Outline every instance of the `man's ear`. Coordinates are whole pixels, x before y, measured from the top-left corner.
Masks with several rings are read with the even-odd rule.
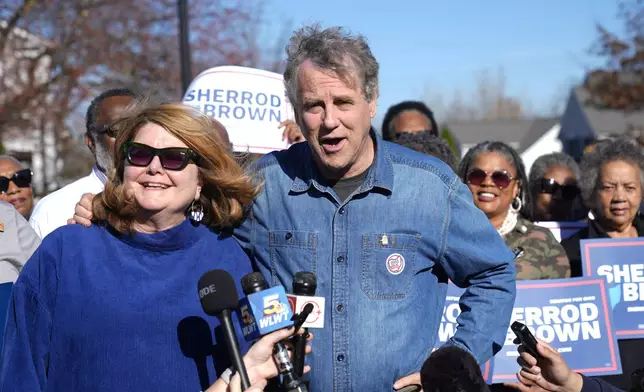
[[[93,155],[95,155],[95,144],[93,139],[86,133],[85,136],[85,141],[88,148],[89,148]]]

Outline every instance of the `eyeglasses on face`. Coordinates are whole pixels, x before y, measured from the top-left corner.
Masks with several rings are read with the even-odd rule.
[[[176,147],[159,149],[143,144],[134,142],[128,142],[124,144],[123,149],[127,162],[131,165],[141,167],[147,166],[151,163],[155,156],[159,157],[162,167],[167,170],[179,171],[184,169],[190,162],[197,164],[199,160],[197,155],[191,149],[187,148]]]
[[[467,183],[476,186],[481,186],[489,176],[496,187],[500,189],[504,189],[510,186],[510,185],[514,179],[508,172],[504,170],[500,171],[495,171],[490,174],[483,170],[479,168],[475,168],[470,170],[467,176]]]
[[[6,193],[9,188],[10,182],[14,182],[15,185],[20,188],[25,188],[31,186],[32,177],[32,173],[30,169],[23,169],[16,172],[10,177],[0,176],[0,193]]]
[[[572,184],[559,184],[553,179],[542,178],[537,184],[540,193],[555,195],[560,192],[563,199],[568,200],[573,200],[579,195],[580,191],[576,185]]]

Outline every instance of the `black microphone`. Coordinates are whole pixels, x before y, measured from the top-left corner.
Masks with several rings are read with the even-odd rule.
[[[288,392],[308,392],[307,387],[300,381],[298,376],[294,371],[293,365],[289,357],[287,348],[282,342],[278,342],[275,346],[273,356],[277,364],[279,371],[283,378],[283,389]],[[242,289],[246,296],[269,289],[268,285],[262,274],[258,272],[254,272],[243,277],[241,281]]]
[[[317,285],[316,275],[311,272],[298,272],[294,275],[293,284],[293,294],[299,296],[315,296]],[[304,328],[305,332],[301,335],[296,334],[292,339],[294,347],[293,352],[293,363],[296,373],[299,377],[303,377],[304,366],[306,351],[306,345],[308,334],[308,328]],[[310,309],[308,313],[312,311],[312,306],[311,304]],[[308,314],[304,315],[308,318]]]
[[[234,280],[228,272],[223,270],[211,270],[203,275],[198,282],[198,291],[202,307],[206,314],[217,317],[221,323],[229,353],[232,357],[232,363],[236,370],[240,374],[243,391],[250,388],[250,382],[242,357],[235,330],[232,323],[231,311],[237,309],[239,305],[239,298]]]

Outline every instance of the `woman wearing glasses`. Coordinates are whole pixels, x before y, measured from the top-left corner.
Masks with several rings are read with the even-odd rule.
[[[24,218],[28,220],[33,210],[33,196],[31,184],[32,178],[32,173],[30,169],[21,167],[20,162],[10,156],[0,155],[0,200],[13,205],[14,207]]]
[[[236,163],[218,135],[211,119],[188,106],[167,104],[141,109],[121,121],[115,148],[116,175],[93,200],[93,226],[64,225],[47,236],[26,265],[14,287],[5,334],[0,377],[0,391],[191,391],[206,390],[215,376],[213,369],[223,370],[230,365],[224,342],[210,335],[219,324],[214,318],[204,316],[197,293],[197,283],[202,274],[213,269],[226,269],[236,282],[251,271],[250,261],[227,231],[242,218],[245,209],[259,189]],[[248,346],[242,341],[242,351]]]
[[[579,167],[572,157],[564,153],[553,153],[539,157],[534,163],[531,169],[529,179],[533,200],[533,217],[535,221],[571,221],[583,219],[584,215],[579,196],[580,192],[577,184],[579,177]]]
[[[532,224],[529,220],[531,216],[531,196],[528,190],[528,181],[522,161],[514,149],[501,142],[483,142],[468,150],[459,167],[459,177],[470,187],[476,206],[482,210],[503,238],[507,246],[518,254],[515,262],[518,280],[558,278],[570,277],[570,266],[564,250],[549,230]]]

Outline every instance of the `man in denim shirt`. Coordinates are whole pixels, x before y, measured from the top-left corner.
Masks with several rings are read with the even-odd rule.
[[[462,310],[456,335],[446,343],[468,351],[482,364],[500,349],[505,339],[515,296],[514,256],[485,216],[474,204],[471,193],[447,165],[437,159],[382,140],[369,126],[375,114],[378,91],[378,65],[363,37],[351,35],[338,28],[305,27],[294,34],[287,49],[287,67],[284,75],[287,94],[294,107],[297,122],[307,142],[295,144],[288,150],[269,154],[256,163],[255,169],[265,182],[263,192],[257,197],[247,220],[234,234],[257,267],[273,285],[281,284],[290,290],[295,272],[310,271],[317,275],[317,295],[326,297],[325,329],[316,330],[312,353],[308,355],[311,392],[389,391],[420,382],[419,370],[434,345],[442,315],[448,279],[468,289],[460,301]],[[78,223],[90,224],[86,212],[92,200],[84,197],[74,217]]]
[[[312,271],[318,276],[317,295],[326,297],[325,329],[315,331],[314,349],[308,360],[312,366],[310,389],[315,392],[344,391],[388,391],[412,384],[420,384],[419,370],[434,345],[443,309],[448,279],[467,290],[461,301],[462,310],[456,335],[447,343],[469,351],[481,364],[499,350],[505,339],[515,296],[515,272],[512,254],[485,216],[473,203],[471,193],[446,164],[437,159],[382,140],[369,126],[375,114],[378,91],[378,65],[363,37],[351,35],[339,28],[321,29],[315,26],[302,28],[294,34],[287,49],[287,66],[284,75],[287,94],[294,107],[296,120],[307,142],[295,144],[287,150],[269,154],[256,163],[256,170],[265,182],[264,190],[256,199],[249,218],[234,234],[261,272],[275,285],[280,284],[291,289],[293,275],[299,271]]]

